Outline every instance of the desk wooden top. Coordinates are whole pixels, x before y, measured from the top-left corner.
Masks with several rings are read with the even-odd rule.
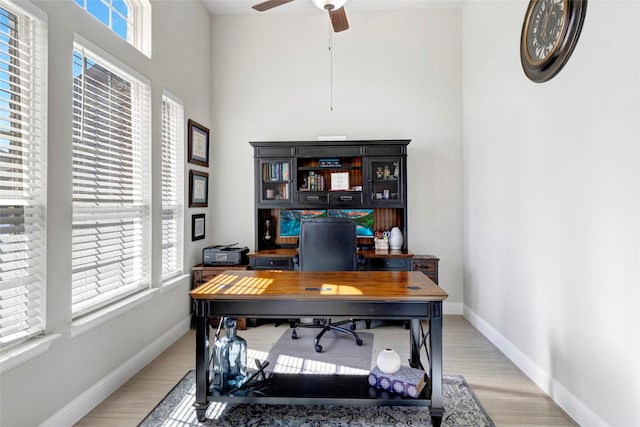
[[[421,272],[413,271],[358,271],[336,272],[306,272],[286,271],[230,270],[219,274],[190,292],[191,298],[203,300],[237,300],[242,299],[289,300],[325,300],[329,299],[371,301],[441,301],[447,298],[448,294]]]

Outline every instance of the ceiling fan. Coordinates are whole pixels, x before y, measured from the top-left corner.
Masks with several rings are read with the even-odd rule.
[[[312,0],[315,6],[321,9],[328,11],[334,32],[340,32],[349,29],[349,26],[344,8],[343,7],[347,0]],[[251,7],[254,9],[261,12],[286,4],[295,0],[268,0]]]

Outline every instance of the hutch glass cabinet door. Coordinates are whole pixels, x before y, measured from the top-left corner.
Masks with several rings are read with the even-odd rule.
[[[260,169],[261,173],[259,203],[280,204],[289,203],[291,198],[291,190],[292,172],[290,159],[265,159],[260,161]]]
[[[394,158],[372,158],[368,159],[369,193],[370,203],[383,205],[396,204],[401,203],[404,198],[402,186],[403,178],[402,162],[400,158]]]

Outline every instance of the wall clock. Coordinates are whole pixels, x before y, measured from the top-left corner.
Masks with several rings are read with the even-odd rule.
[[[540,83],[548,80],[555,76],[565,65],[572,53],[580,35],[586,12],[587,0],[530,0],[525,16],[521,34],[520,53],[522,65],[525,73],[530,80]]]

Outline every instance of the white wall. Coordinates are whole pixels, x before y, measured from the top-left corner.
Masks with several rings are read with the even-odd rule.
[[[640,30],[640,3],[633,1],[589,1],[583,33],[572,57],[562,72],[546,84],[528,82],[519,63],[519,38],[527,0],[508,2],[473,1],[465,3],[463,19],[464,159],[465,217],[464,299],[466,315],[512,359],[582,425],[640,426],[640,343],[639,252]]]
[[[207,125],[210,115],[210,18],[200,1],[153,1],[153,54],[151,59],[144,56],[74,4],[73,0],[59,1],[34,1],[48,16],[49,58],[48,213],[47,331],[62,334],[45,353],[3,373],[0,382],[0,426],[35,426],[47,421],[59,425],[68,425],[90,408],[86,406],[134,373],[188,328],[190,307],[188,298],[189,280],[187,275],[171,290],[154,293],[150,300],[82,334],[71,337],[68,332],[71,319],[71,133],[72,77],[71,66],[74,31],[151,80],[153,109],[153,233],[153,286],[158,288],[160,276],[160,225],[161,100],[162,90],[166,89],[183,100],[187,116]],[[196,212],[187,208],[185,226],[185,273],[190,273],[190,267],[199,261],[201,248],[207,241],[199,241],[197,246],[191,243],[190,214]]]
[[[263,14],[213,17],[212,38],[213,55],[212,110],[213,204],[214,240],[218,243],[238,243],[254,248],[254,221],[253,154],[249,140],[316,140],[319,135],[344,135],[351,139],[412,138],[408,150],[408,249],[417,254],[430,253],[440,257],[440,284],[451,295],[448,301],[461,310],[462,292],[461,65],[461,9],[451,8],[379,13],[349,12],[350,30],[333,35],[333,112],[331,108],[329,37],[329,21],[326,13],[296,14]]]

